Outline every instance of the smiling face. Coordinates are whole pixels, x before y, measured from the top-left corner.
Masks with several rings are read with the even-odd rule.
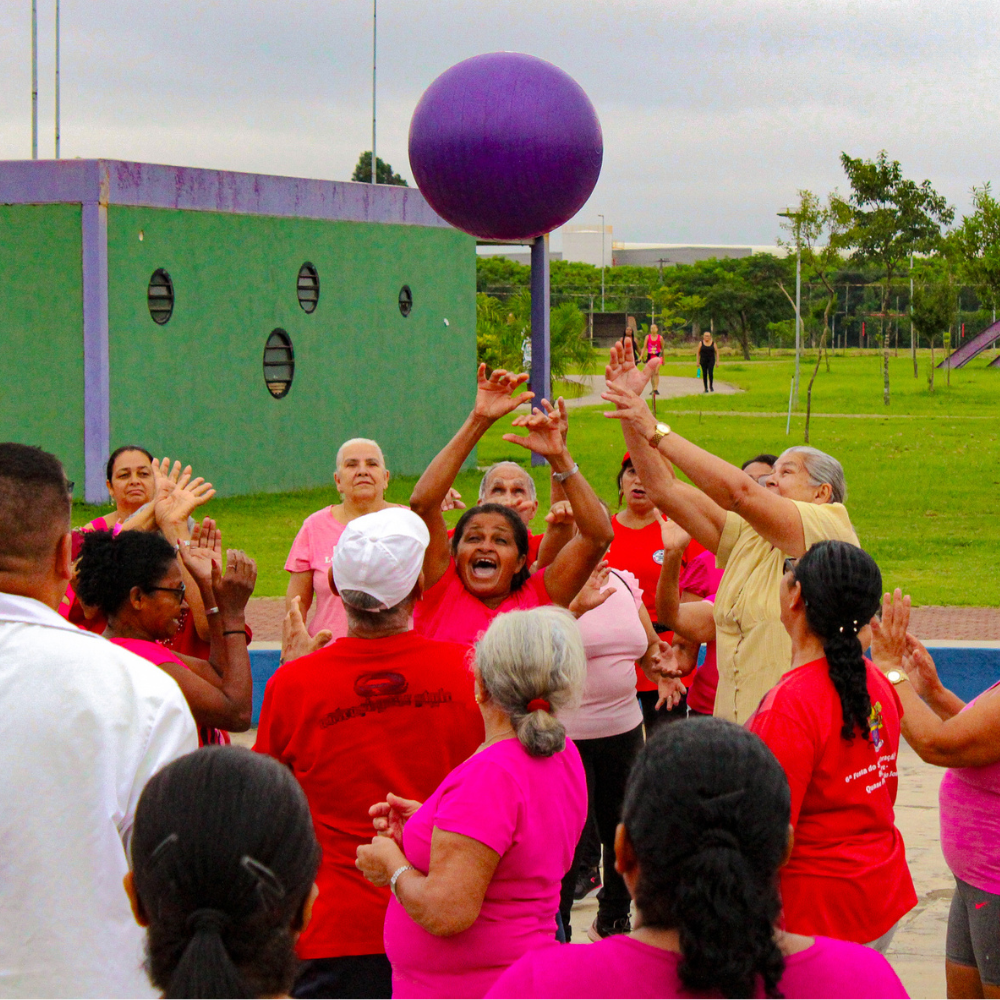
[[[170,588],[168,589],[152,589],[147,593],[134,588],[127,603],[130,605],[134,622],[154,640],[166,639],[175,635],[179,629],[182,612],[187,607],[186,600],[177,592],[181,587],[183,582],[179,565],[174,560],[164,575],[156,584],[156,588]]]
[[[152,499],[154,491],[154,478],[151,462],[143,452],[136,450],[122,452],[115,460],[111,480],[107,482],[107,488],[119,512],[129,515]]]
[[[513,577],[524,567],[525,557],[520,554],[512,527],[504,516],[498,513],[484,512],[473,515],[467,523],[455,552],[456,571],[467,591],[484,602],[494,600],[498,603],[510,594]]]
[[[765,482],[766,488],[776,490],[779,495],[792,500],[820,504],[828,503],[832,495],[832,490],[829,484],[813,485],[806,465],[804,456],[797,452],[787,452],[778,458],[771,475]]]
[[[526,471],[513,463],[500,465],[489,474],[489,480],[483,484],[485,488],[479,503],[496,503],[513,509],[528,527],[538,508],[538,499],[532,497],[533,482]]]
[[[622,478],[622,489],[624,499],[630,511],[638,517],[646,517],[653,510],[653,504],[647,497],[645,490],[634,468],[630,464],[625,468]]]
[[[363,504],[382,499],[389,481],[389,473],[385,467],[384,460],[378,448],[368,442],[356,442],[343,447],[340,463],[335,474],[335,482],[345,501],[357,504]]]

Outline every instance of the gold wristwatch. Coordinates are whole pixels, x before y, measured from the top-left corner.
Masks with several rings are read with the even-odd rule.
[[[647,439],[649,443],[653,448],[657,448],[661,440],[671,433],[671,429],[669,425],[659,421],[655,426],[653,434]]]
[[[885,675],[888,680],[895,686],[897,686],[908,679],[907,675],[901,671],[896,669],[888,670]]]

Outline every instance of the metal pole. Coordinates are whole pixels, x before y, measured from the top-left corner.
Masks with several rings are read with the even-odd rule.
[[[799,386],[801,339],[801,314],[800,310],[801,288],[801,255],[800,248],[797,248],[796,281],[796,345],[794,391],[796,406],[799,399]]]
[[[912,273],[913,263],[913,254],[911,251],[910,260],[909,286],[910,296],[909,302],[910,322],[911,355],[914,371],[914,377],[917,378],[918,374],[915,337],[912,318],[913,308],[913,277]]]
[[[31,30],[32,84],[32,159],[38,159],[38,57],[37,34],[37,0],[32,0],[31,15],[32,19]]]
[[[601,277],[601,293],[602,315],[605,311],[605,234],[606,230],[605,221],[605,217],[602,213],[598,215],[601,220],[602,250]]]
[[[55,0],[55,158],[60,159],[60,0]]]
[[[534,405],[540,406],[541,398],[551,399],[550,378],[550,301],[549,236],[544,234],[531,242],[531,357],[530,388],[535,394]],[[546,465],[545,458],[532,452],[532,466]]]
[[[376,149],[376,85],[377,41],[377,0],[373,0],[373,55],[372,78],[372,142],[371,165],[371,181],[373,185],[377,183],[376,166],[377,162]]]

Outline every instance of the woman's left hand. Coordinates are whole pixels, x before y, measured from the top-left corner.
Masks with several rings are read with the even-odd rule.
[[[893,669],[902,669],[904,657],[907,652],[907,644],[906,640],[910,614],[910,595],[903,596],[897,587],[893,595],[886,593],[883,598],[881,622],[877,617],[873,617],[870,623],[872,631],[872,658],[877,667],[884,672]]]
[[[560,413],[545,399],[540,401],[542,409],[533,408],[532,413],[515,417],[511,426],[526,428],[529,432],[527,437],[522,437],[516,434],[510,433],[503,435],[503,440],[511,443],[515,443],[537,454],[549,458],[562,454],[566,446],[562,434]]]
[[[683,697],[686,689],[682,681],[676,678],[666,677],[661,677],[658,683],[658,693],[659,697],[655,707],[658,712],[662,707],[669,711],[677,706]]]
[[[618,383],[613,384],[609,382],[601,397],[615,404],[617,410],[603,413],[605,417],[627,421],[632,424],[640,435],[648,440],[656,429],[656,421],[647,405],[640,396]]]
[[[388,885],[393,872],[401,866],[408,863],[405,856],[392,838],[376,835],[370,844],[359,845],[355,865],[372,884],[379,887]]]

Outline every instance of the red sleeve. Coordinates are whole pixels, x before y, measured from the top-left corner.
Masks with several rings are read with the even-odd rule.
[[[291,764],[284,756],[292,732],[292,707],[283,696],[283,686],[277,679],[283,667],[279,667],[278,671],[267,684],[258,723],[257,735],[253,750],[273,757],[284,764]]]
[[[529,533],[529,539],[527,559],[527,566],[530,568],[537,560],[541,543],[544,537],[544,534],[533,534]]]
[[[795,718],[769,707],[763,707],[747,722],[747,728],[758,735],[772,752],[784,769],[791,791],[791,811],[790,822],[795,828],[806,791],[812,779],[816,748],[809,734]]]

